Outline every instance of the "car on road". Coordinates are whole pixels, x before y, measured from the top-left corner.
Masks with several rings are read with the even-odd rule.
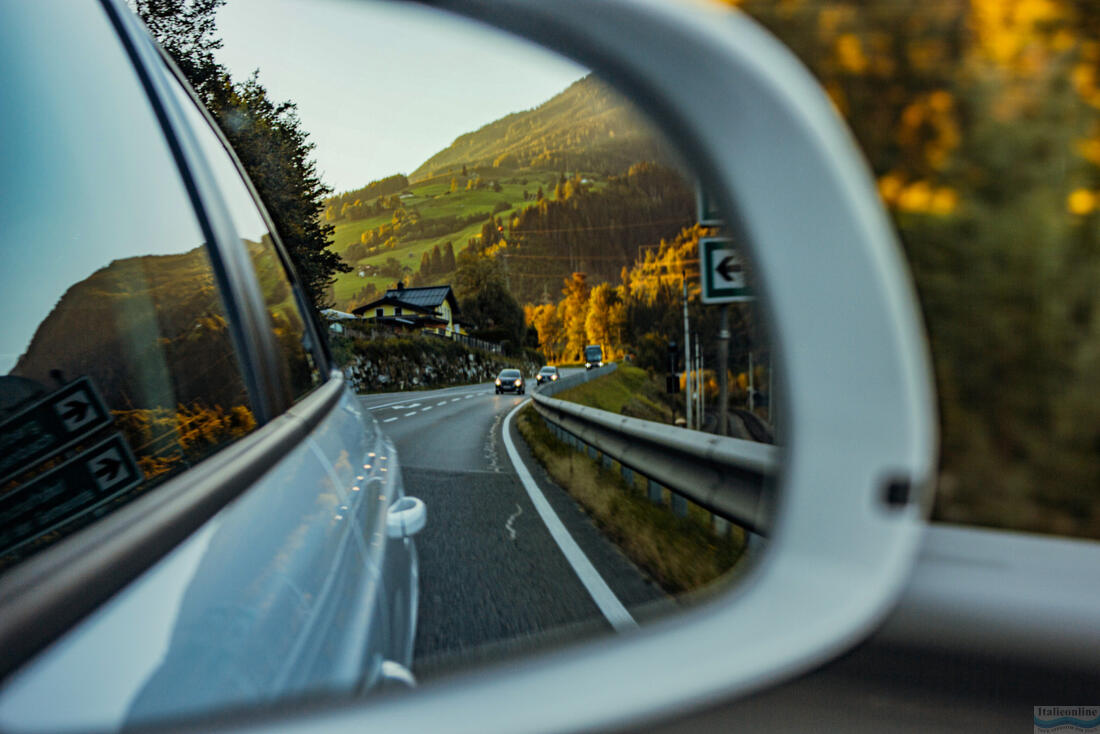
[[[588,370],[603,366],[603,353],[601,345],[587,345],[584,350],[585,369]]]
[[[505,392],[513,392],[519,394],[525,394],[525,380],[520,370],[509,368],[501,371],[495,381],[495,390],[496,394],[501,394]]]
[[[541,385],[545,382],[550,382],[558,380],[560,376],[558,369],[555,366],[547,365],[540,369],[536,377],[537,384]]]
[[[311,305],[270,218],[228,144],[175,67],[121,0],[66,2],[0,4],[0,70],[8,97],[0,112],[4,185],[0,299],[6,318],[0,353],[0,729],[51,731],[78,729],[114,730],[322,690],[357,692],[412,683],[410,671],[418,606],[418,558],[412,536],[426,523],[426,507],[406,494],[395,449],[337,368]],[[93,691],[94,706],[70,696],[58,701],[57,690]],[[61,233],[80,220],[80,237]],[[73,41],[57,46],[57,32]]]

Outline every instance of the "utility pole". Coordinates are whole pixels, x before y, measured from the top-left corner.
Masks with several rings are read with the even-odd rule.
[[[717,367],[719,388],[718,405],[718,435],[728,436],[728,381],[727,377],[728,367],[728,345],[730,337],[729,326],[729,304],[722,304],[720,311],[720,323],[718,337],[718,363]]]
[[[684,326],[684,337],[685,359],[684,365],[687,372],[685,383],[686,389],[685,400],[686,406],[685,411],[686,427],[691,430],[693,423],[691,356],[691,345],[688,309],[688,294],[686,276],[686,271],[682,271],[682,282]]]
[[[750,412],[754,410],[755,406],[754,393],[753,357],[751,346],[748,352],[748,404]]]
[[[697,430],[703,430],[705,421],[704,400],[704,394],[705,386],[703,372],[703,365],[701,343],[701,339],[696,332],[695,339],[696,363],[696,386],[697,384],[696,403],[697,409],[696,414]]]

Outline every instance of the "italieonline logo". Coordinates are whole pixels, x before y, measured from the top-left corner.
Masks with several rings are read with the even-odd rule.
[[[1100,733],[1100,706],[1034,706],[1034,732],[1046,734],[1057,732],[1089,732]]]

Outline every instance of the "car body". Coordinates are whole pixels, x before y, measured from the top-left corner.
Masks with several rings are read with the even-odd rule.
[[[597,368],[603,366],[603,351],[601,345],[587,345],[584,350],[584,357],[586,370]]]
[[[423,502],[404,495],[400,467],[392,444],[337,370],[275,229],[227,144],[181,77],[122,2],[68,3],[60,16],[49,4],[9,4],[0,9],[5,70],[13,94],[3,113],[8,156],[16,150],[33,185],[70,191],[53,213],[80,218],[93,211],[78,248],[58,241],[50,265],[8,236],[23,227],[50,236],[51,221],[34,220],[45,201],[28,189],[6,210],[4,291],[28,303],[47,290],[28,324],[14,316],[5,327],[6,352],[23,355],[7,364],[0,382],[0,431],[5,435],[0,632],[5,682],[0,692],[0,729],[120,728],[321,689],[361,691],[404,676],[411,662],[418,604],[418,560],[411,534],[427,519]],[[22,431],[52,430],[44,452],[11,451]],[[56,698],[58,689],[96,690],[94,705]],[[84,108],[81,115],[60,114],[52,105],[60,97]],[[56,31],[82,39],[59,50],[49,38]],[[12,122],[27,109],[40,110],[35,127]],[[47,422],[59,405],[65,426]]]
[[[517,369],[509,368],[501,371],[495,381],[495,390],[496,394],[501,394],[505,392],[513,392],[519,394],[525,394],[525,381],[521,371]]]
[[[536,376],[537,384],[541,385],[545,382],[552,382],[558,380],[560,376],[558,369],[555,366],[547,365],[540,369]]]

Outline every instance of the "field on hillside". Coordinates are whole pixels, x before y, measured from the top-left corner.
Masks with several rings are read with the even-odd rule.
[[[351,272],[338,275],[334,287],[336,308],[344,310],[364,287],[372,285],[380,292],[397,279],[392,274],[382,275],[377,272],[391,257],[414,273],[418,271],[422,254],[450,241],[456,254],[466,247],[469,240],[479,235],[483,224],[493,212],[494,207],[503,204],[509,208],[495,213],[505,223],[523,207],[534,203],[535,194],[541,185],[546,196],[551,196],[559,174],[545,171],[515,171],[500,169],[483,169],[464,177],[457,172],[423,180],[411,185],[402,201],[407,211],[416,210],[424,222],[454,217],[460,220],[477,216],[473,222],[441,235],[401,241],[396,247],[383,249],[375,254],[352,260],[347,254],[350,247],[361,240],[362,235],[392,221],[392,212],[388,211],[361,220],[336,222],[332,249],[355,269]],[[468,190],[464,187],[476,172],[484,182],[497,181],[502,189],[498,192],[489,187]],[[434,279],[444,283],[448,279],[441,274]],[[451,179],[456,180],[457,190],[451,191]],[[601,187],[604,182],[594,182],[593,187]],[[366,274],[361,278],[359,272],[364,266]],[[523,199],[525,190],[529,199]]]

